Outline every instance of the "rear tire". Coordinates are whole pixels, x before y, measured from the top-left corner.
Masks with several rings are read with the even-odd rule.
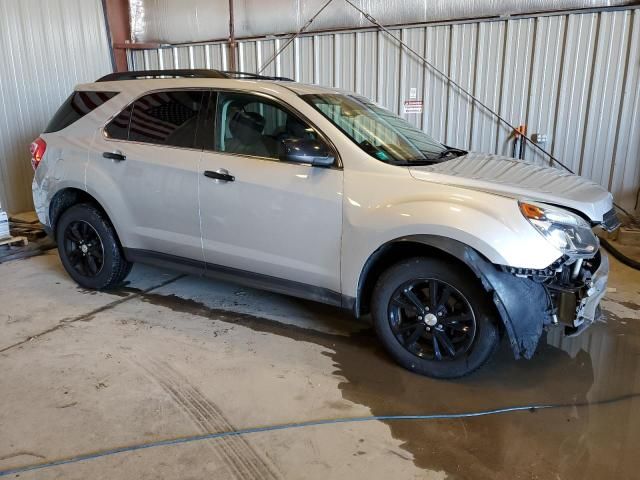
[[[457,265],[437,259],[423,258],[413,258],[394,265],[381,275],[374,289],[371,308],[375,329],[380,340],[391,356],[403,367],[413,372],[432,377],[448,379],[461,377],[470,374],[486,363],[495,351],[499,342],[499,334],[494,309],[487,297],[487,293],[473,276],[464,271]]]
[[[66,271],[80,286],[91,289],[105,290],[120,285],[131,271],[132,264],[125,259],[114,229],[103,213],[91,204],[78,204],[70,208],[63,213],[57,225],[56,232],[56,237],[60,258]]]

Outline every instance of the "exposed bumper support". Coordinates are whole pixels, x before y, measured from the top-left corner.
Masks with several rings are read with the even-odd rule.
[[[607,292],[607,282],[609,279],[609,258],[606,253],[601,252],[600,265],[591,278],[591,282],[586,289],[584,296],[576,301],[575,318],[571,318],[571,323],[566,322],[565,335],[571,337],[576,337],[586,330],[591,324],[599,320],[602,315],[599,308],[601,300]]]
[[[602,299],[606,293],[609,273],[609,262],[607,254],[602,251],[601,256],[600,265],[593,275],[591,285],[588,289],[585,297],[581,300],[577,310],[577,316],[573,326],[578,327],[585,323],[593,323],[598,320],[600,315],[598,307]]]

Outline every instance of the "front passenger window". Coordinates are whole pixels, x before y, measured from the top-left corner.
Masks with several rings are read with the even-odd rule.
[[[221,152],[260,157],[278,159],[282,151],[283,143],[287,140],[317,140],[317,135],[315,130],[294,115],[275,103],[256,95],[235,93],[226,93],[220,92],[218,96],[216,127],[216,141],[215,150]]]

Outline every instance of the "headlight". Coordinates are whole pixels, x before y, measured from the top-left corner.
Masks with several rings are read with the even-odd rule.
[[[592,231],[590,225],[581,217],[565,210],[550,206],[519,202],[519,208],[526,219],[551,243],[565,254],[570,256],[577,255],[591,255],[596,252],[599,246],[598,240]]]

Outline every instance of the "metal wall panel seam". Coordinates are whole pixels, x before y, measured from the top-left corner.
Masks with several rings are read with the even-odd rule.
[[[533,97],[533,88],[536,69],[535,70],[536,64],[540,55],[535,47],[537,46],[539,25],[540,19],[535,17],[532,21],[533,23],[533,32],[531,44],[531,54],[528,74],[527,93],[526,97],[527,99],[524,113],[523,113],[522,118],[528,129],[531,116]],[[529,149],[527,145],[525,149],[525,156]]]
[[[263,62],[262,53],[263,48],[262,47],[262,41],[258,40],[257,42],[256,40],[256,59],[257,71],[260,71],[262,67]],[[242,69],[239,71],[243,71]]]
[[[382,36],[386,34],[378,30],[376,33],[376,66],[377,72],[376,79],[377,77],[376,92],[376,98],[374,99],[378,104],[382,106],[382,78],[383,80],[382,71]]]
[[[239,71],[245,71],[245,57],[244,52],[246,44],[246,42],[238,42],[237,45],[238,59],[238,63]]]
[[[360,78],[360,65],[361,61],[359,53],[360,48],[360,38],[358,34],[359,33],[355,33],[354,42],[353,59],[354,57],[354,79],[353,77],[355,87],[355,91],[361,95]]]
[[[338,49],[339,45],[339,38],[342,37],[335,33],[332,37],[333,43],[332,41],[333,63],[333,82],[332,86],[336,87],[340,87],[340,54]]]
[[[596,20],[597,18],[596,25],[593,41],[593,50],[591,53],[592,58],[591,59],[592,68],[590,72],[589,85],[587,91],[586,109],[585,113],[584,122],[582,126],[583,131],[579,166],[577,173],[583,175],[585,151],[588,138],[587,138],[590,126],[589,121],[591,110],[591,100],[593,93],[593,88],[596,69],[596,61],[598,57],[598,47],[600,35],[601,16],[597,13]]]
[[[275,62],[275,75],[277,76],[282,76],[281,69],[282,54],[276,57]],[[274,42],[274,49],[276,52],[280,50],[281,46],[280,45],[280,39],[276,38]],[[285,53],[284,51],[283,54]]]
[[[471,87],[470,91],[477,97],[480,98],[480,93],[478,89],[481,88],[478,81],[478,73],[482,65],[478,61],[478,57],[480,50],[479,46],[480,36],[480,30],[481,22],[475,25],[475,31],[474,60],[471,64],[470,79],[471,83]],[[470,149],[473,147],[474,139],[475,118],[478,107],[474,101],[469,101],[470,105],[469,130],[468,144]]]
[[[509,24],[505,20],[502,39],[502,49],[500,75],[500,92],[504,87],[507,59],[507,49],[509,30]],[[499,152],[500,132],[502,128],[500,122],[495,122],[494,135],[495,133],[494,151]],[[499,112],[503,112],[503,95],[498,95],[497,110]]]
[[[296,37],[293,43],[294,53],[293,57],[294,65],[294,80],[298,82],[300,81],[300,59],[299,61],[300,53],[300,39]]]
[[[205,45],[204,47],[205,51],[204,52],[205,64],[205,68],[208,69],[212,69],[211,54],[211,46],[209,45]],[[162,69],[163,67],[161,64],[160,68]]]
[[[222,55],[222,69],[225,70],[228,68],[229,61],[228,56],[228,52],[227,48],[223,48],[221,49]]]
[[[312,46],[313,68],[313,84],[319,84],[319,49],[317,44],[319,40],[317,36],[313,37]]]
[[[406,86],[405,83],[409,68],[410,54],[406,53],[404,47],[400,46],[398,50],[399,59],[398,63],[399,67],[397,70],[398,81],[397,100],[399,111],[396,113],[401,113],[403,108],[404,91]],[[400,29],[400,37],[402,41],[406,42],[406,29]]]
[[[618,105],[618,110],[615,122],[610,122],[608,126],[607,141],[607,146],[612,141],[611,150],[611,163],[608,174],[607,185],[608,190],[612,188],[614,170],[617,153],[617,139],[621,128],[620,121],[623,109],[624,93],[623,91],[628,72],[630,48],[620,49],[621,58],[616,69],[616,82],[615,91],[618,92],[620,97]],[[622,17],[618,16],[614,16],[614,20],[621,19],[623,32],[619,35],[624,38],[624,44],[632,38],[630,30],[633,24],[630,22],[631,18],[627,10]],[[621,48],[623,42],[615,43]],[[612,131],[613,124],[615,127],[614,131]]]
[[[189,68],[194,69],[195,67],[194,51],[194,47],[193,46],[189,46],[188,48],[189,60]]]

